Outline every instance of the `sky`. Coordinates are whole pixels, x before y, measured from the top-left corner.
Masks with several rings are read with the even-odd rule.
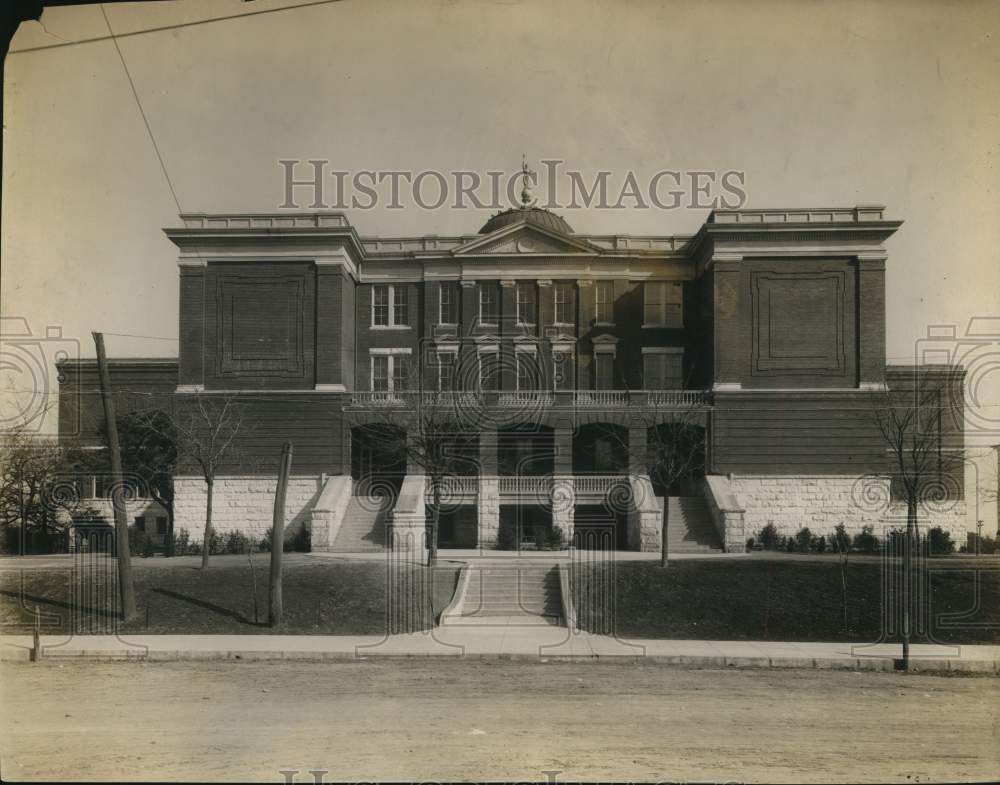
[[[930,328],[965,336],[973,316],[999,320],[974,326],[987,337],[974,397],[982,416],[969,442],[981,452],[1000,437],[1000,310],[1000,2],[593,2],[445,1],[296,3],[276,0],[181,0],[47,9],[40,22],[24,22],[13,39],[5,69],[1,305],[5,331],[31,330],[13,342],[43,355],[31,386],[52,390],[51,361],[58,351],[93,357],[92,329],[106,332],[110,356],[175,356],[178,311],[176,249],[160,230],[178,224],[177,212],[275,211],[283,199],[282,159],[324,159],[333,169],[513,171],[528,162],[556,157],[591,177],[600,169],[647,178],[660,169],[745,172],[746,207],[821,207],[880,204],[905,224],[888,243],[887,348],[890,361],[909,362]],[[346,210],[361,235],[473,234],[492,211],[408,207]],[[696,231],[708,209],[594,209],[561,212],[579,233],[685,234]]]

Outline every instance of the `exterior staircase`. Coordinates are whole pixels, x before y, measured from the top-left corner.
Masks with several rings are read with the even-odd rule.
[[[677,496],[664,499],[670,505],[667,531],[668,549],[670,553],[677,554],[700,553],[718,553],[724,551],[717,530],[712,519],[705,499],[700,496]]]
[[[458,589],[459,594],[454,605],[442,617],[441,623],[445,625],[532,625],[537,624],[558,625],[562,617],[562,600],[558,567],[551,564],[536,565],[470,564]]]
[[[335,553],[381,552],[385,549],[387,537],[386,529],[389,509],[391,503],[386,497],[353,495],[348,503],[339,530],[329,551]]]

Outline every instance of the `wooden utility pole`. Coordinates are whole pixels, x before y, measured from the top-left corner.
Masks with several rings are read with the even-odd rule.
[[[124,496],[123,473],[117,427],[116,415],[102,333],[92,332],[96,349],[102,398],[107,430],[108,445],[110,453],[112,499],[115,523],[116,558],[122,614],[124,619],[130,619],[137,614],[132,575],[128,537],[128,527]]]
[[[292,442],[285,442],[282,450],[274,505],[271,544],[269,595],[269,626],[274,627],[281,624],[283,612],[281,564],[283,549],[283,534],[286,494],[292,459]]]

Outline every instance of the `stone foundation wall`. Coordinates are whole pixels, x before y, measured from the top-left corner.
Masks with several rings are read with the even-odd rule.
[[[500,522],[500,507],[499,478],[495,476],[480,476],[477,504],[478,546],[482,548],[495,546],[497,542]]]
[[[220,534],[236,530],[258,540],[271,528],[277,477],[217,477],[215,483],[213,498],[213,529]],[[193,541],[201,541],[204,530],[207,496],[205,484],[201,477],[175,477],[175,532],[185,528]],[[292,476],[289,481],[286,497],[285,524],[286,535],[292,536],[308,522],[311,510],[322,488],[320,476]]]
[[[876,536],[882,537],[887,530],[906,527],[906,506],[891,499],[888,479],[879,477],[834,476],[812,477],[749,477],[736,475],[730,479],[730,488],[744,510],[744,532],[746,537],[755,537],[768,523],[772,523],[781,535],[792,536],[803,527],[808,527],[814,535],[829,535],[842,522],[850,536],[859,533],[864,526],[871,526]],[[924,503],[918,518],[921,531],[937,526],[951,533],[952,539],[959,544],[965,541],[967,507],[963,500]]]

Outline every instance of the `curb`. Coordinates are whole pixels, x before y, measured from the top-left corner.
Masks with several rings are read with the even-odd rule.
[[[364,662],[376,659],[407,660],[436,658],[544,663],[557,662],[580,662],[626,664],[648,663],[682,668],[724,670],[762,670],[767,669],[896,672],[893,658],[871,657],[812,658],[802,657],[738,657],[679,655],[576,655],[500,654],[450,654],[370,652],[360,655],[347,651],[256,650],[153,650],[142,654],[125,651],[91,650],[68,651],[57,654],[45,654],[43,649],[42,662],[74,661],[87,660],[99,662],[200,662],[211,661],[252,662],[282,660],[307,661],[345,661]],[[914,662],[911,666],[912,673],[953,673],[994,675],[1000,672],[1000,660],[925,659]],[[0,652],[0,662],[29,662],[30,649],[9,648]]]

